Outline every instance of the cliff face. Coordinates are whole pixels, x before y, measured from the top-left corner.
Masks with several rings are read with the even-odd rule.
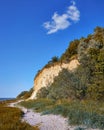
[[[53,82],[55,77],[59,75],[59,72],[61,72],[63,68],[64,69],[68,69],[70,71],[74,71],[75,67],[76,69],[79,64],[78,60],[76,59],[73,60],[66,64],[64,63],[55,65],[48,68],[44,68],[35,79],[34,82],[34,90],[30,98],[28,99],[35,99],[36,97],[37,92],[43,87],[45,87],[50,86]]]
[[[94,33],[89,35],[85,38],[83,37],[79,40],[77,39],[71,42],[65,52],[64,52],[58,60],[57,57],[53,57],[48,63],[36,76],[34,81],[34,85],[33,92],[30,97],[29,99],[35,99],[36,97],[41,98],[48,98],[57,100],[58,99],[64,98],[79,99],[90,98],[96,100],[100,100],[104,99],[104,68],[104,28],[98,27],[94,30]],[[80,67],[78,67],[79,63],[80,61]],[[37,96],[37,92],[39,92],[38,94]],[[77,69],[76,70],[76,71],[73,70]],[[46,87],[42,89],[41,88]],[[49,87],[50,88],[46,88],[47,87]],[[63,70],[66,69],[68,70]]]

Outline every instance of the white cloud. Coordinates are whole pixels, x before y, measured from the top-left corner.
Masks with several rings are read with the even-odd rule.
[[[70,20],[71,20],[75,22],[79,21],[80,19],[80,11],[77,9],[76,4],[73,0],[72,3],[72,5],[68,7],[67,13]]]
[[[43,24],[44,28],[48,30],[47,34],[51,34],[57,32],[59,30],[63,30],[69,27],[72,23],[72,22],[76,22],[80,20],[80,11],[77,9],[76,4],[73,0],[71,3],[73,4],[69,6],[66,12],[67,13],[65,13],[61,15],[60,15],[56,12],[53,14],[52,19],[51,21],[48,21]]]
[[[66,28],[70,25],[72,24],[68,21],[68,15],[65,14],[61,15],[60,15],[56,13],[54,13],[54,15],[52,17],[52,21],[50,22],[46,22],[44,23],[44,27],[48,30],[48,34],[54,33],[58,31],[58,30],[62,30]]]

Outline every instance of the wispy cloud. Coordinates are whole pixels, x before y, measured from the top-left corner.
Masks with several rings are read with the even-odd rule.
[[[63,30],[67,28],[72,24],[78,22],[80,19],[80,12],[76,6],[76,5],[75,1],[71,1],[71,5],[67,8],[66,12],[61,15],[60,15],[56,12],[54,13],[51,19],[53,20],[49,21],[48,21],[43,24],[44,28],[48,30],[47,34],[51,34],[56,32],[60,30]]]
[[[71,1],[72,5],[68,7],[67,14],[70,20],[75,21],[73,22],[78,22],[80,19],[80,11],[77,9],[75,1]]]

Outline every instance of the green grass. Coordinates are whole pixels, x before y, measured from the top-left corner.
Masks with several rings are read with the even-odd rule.
[[[31,108],[38,112],[41,112],[46,110],[47,109],[52,108],[55,103],[54,101],[47,99],[41,99],[37,100],[34,100],[24,101],[19,104],[29,109]]]
[[[104,129],[104,103],[97,102],[91,101],[75,101],[61,100],[55,101],[57,102],[47,99],[39,99],[35,100],[31,100],[26,102],[21,102],[21,106],[22,104],[24,107],[31,108],[38,112],[42,112],[42,114],[59,114],[65,117],[68,117],[69,124],[74,125],[82,125],[91,128],[95,128]]]
[[[21,122],[21,118],[23,115],[23,113],[20,109],[16,108],[7,107],[6,104],[7,103],[11,102],[12,101],[7,101],[5,102],[0,102],[0,130],[40,130],[38,128],[30,126],[30,125],[24,122]]]

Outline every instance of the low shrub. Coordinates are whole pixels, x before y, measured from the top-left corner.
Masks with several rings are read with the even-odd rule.
[[[50,107],[54,105],[54,101],[47,99],[38,99],[40,100],[36,99],[38,100],[34,100],[24,101],[19,104],[27,108],[31,108],[38,112],[44,111],[45,109]]]
[[[38,128],[30,126],[30,125],[26,123],[21,121],[21,117],[22,117],[24,113],[19,109],[17,108],[7,107],[5,103],[6,102],[2,102],[1,104],[0,102],[0,130],[40,130]]]

